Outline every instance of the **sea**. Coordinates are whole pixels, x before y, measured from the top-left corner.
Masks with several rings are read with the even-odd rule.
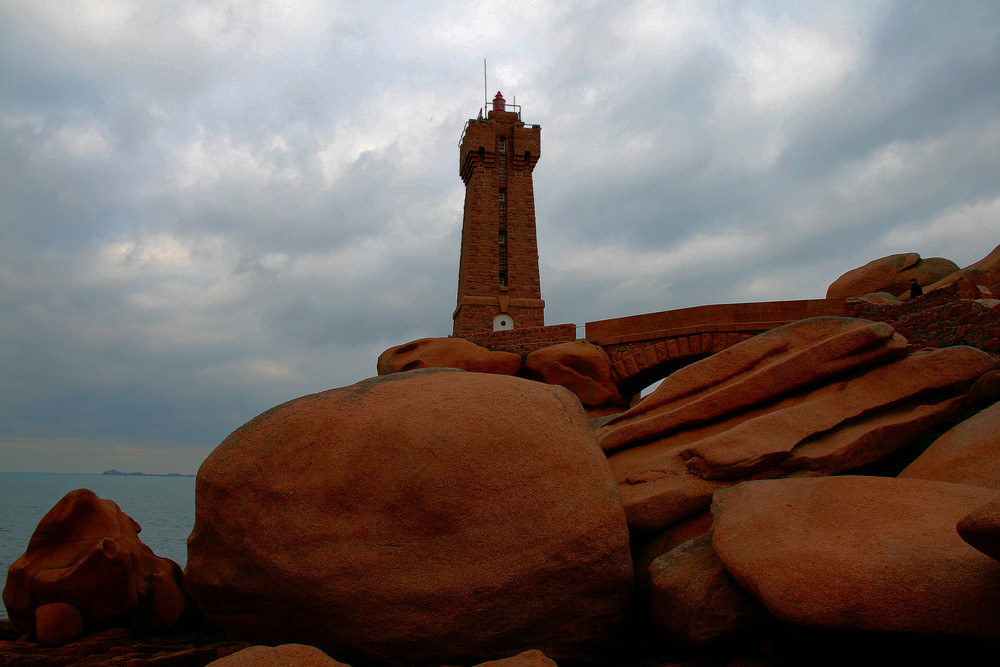
[[[99,497],[112,500],[128,515],[137,521],[141,528],[139,537],[156,555],[174,560],[183,568],[187,561],[186,541],[194,523],[195,491],[195,476],[117,475],[53,473],[20,473],[0,472],[0,587],[5,586],[9,567],[26,549],[32,533],[43,516],[68,492],[83,488],[93,490]],[[0,618],[7,618],[6,607],[0,605]]]

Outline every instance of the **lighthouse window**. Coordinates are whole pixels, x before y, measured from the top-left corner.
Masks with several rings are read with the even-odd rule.
[[[499,149],[498,147],[499,152],[505,152],[506,148],[506,137],[504,136],[500,136],[499,139]]]
[[[506,199],[506,192],[505,188],[500,188],[499,191],[499,201],[503,203]]]
[[[507,238],[506,231],[500,231],[498,235],[498,241],[499,245],[505,245],[507,240]]]
[[[503,287],[507,287],[507,271],[499,271],[499,286]]]

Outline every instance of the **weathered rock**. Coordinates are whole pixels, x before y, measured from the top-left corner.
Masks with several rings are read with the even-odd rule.
[[[915,478],[960,483],[991,488],[1000,491],[1000,403],[996,403],[957,425],[939,438],[897,476],[901,478]]]
[[[599,432],[599,440],[606,453],[666,435],[671,432],[717,420],[843,373],[876,364],[901,355],[905,352],[906,341],[894,332],[890,325],[851,318],[819,317],[799,321],[768,331],[679,370],[664,379],[657,388],[640,403],[605,424]]]
[[[568,342],[545,347],[528,354],[525,360],[524,375],[531,379],[565,387],[574,393],[581,401],[589,418],[618,413],[626,409],[627,405],[612,380],[612,364],[607,354],[600,346],[582,342]]]
[[[809,479],[785,479],[747,482],[717,493],[713,502],[713,549],[734,579],[780,620],[795,625],[830,629],[941,634],[995,640],[1000,639],[1000,617],[994,612],[1000,595],[1000,564],[964,543],[954,528],[958,520],[997,495],[986,488],[913,479],[846,476]]]
[[[650,615],[653,627],[672,641],[685,645],[702,646],[735,638],[751,630],[761,628],[767,624],[769,617],[733,579],[713,551],[711,534],[707,534],[682,544],[654,560],[650,567],[650,590],[649,597]]]
[[[987,406],[1000,401],[1000,370],[994,370],[985,374],[978,379],[969,390],[970,406]]]
[[[897,295],[907,289],[911,278],[916,279],[920,285],[929,285],[960,269],[955,263],[943,258],[934,258],[922,259],[916,252],[892,255],[875,260],[861,267],[849,271],[838,278],[828,289],[826,298],[858,297],[875,292],[885,292]]]
[[[990,287],[1000,282],[1000,246],[997,246],[983,259],[967,267],[944,276],[932,282],[925,287],[925,293],[927,292],[963,279],[968,281],[977,286]]]
[[[40,646],[47,647],[61,646],[84,636],[85,628],[82,614],[79,609],[68,603],[49,603],[38,606],[35,610],[35,635]]]
[[[275,667],[279,666],[298,667],[346,667],[343,663],[336,661],[317,648],[300,644],[284,644],[273,647],[265,646],[252,646],[227,656],[208,663],[209,667]]]
[[[956,526],[957,532],[967,543],[995,560],[1000,560],[1000,495],[981,507],[976,509],[961,519]]]
[[[875,292],[856,297],[858,300],[875,304],[897,304],[901,303],[897,297],[887,292]]]
[[[17,632],[9,621],[0,619],[0,665],[15,667],[103,667],[107,665],[130,667],[146,666],[171,667],[197,667],[245,648],[248,644],[211,628],[175,630],[163,635],[151,635],[145,632],[113,627],[90,633],[79,639],[58,647],[43,647],[36,643],[17,638]]]
[[[711,529],[712,518],[710,512],[706,511],[654,534],[647,534],[640,531],[633,531],[630,540],[636,588],[648,593],[649,569],[653,561],[683,543],[706,535]]]
[[[344,658],[413,664],[469,663],[504,657],[535,647],[555,659],[590,655],[616,633],[627,610],[632,579],[627,530],[616,486],[577,399],[563,388],[506,376],[435,369],[393,374],[290,401],[263,414],[238,429],[211,454],[198,472],[195,527],[189,539],[188,583],[211,620],[236,634],[260,643],[307,643]]]
[[[492,351],[461,338],[425,338],[390,348],[380,355],[377,362],[377,375],[385,375],[393,373],[425,368],[454,368],[474,372],[507,375],[515,375],[521,370],[522,362],[520,355],[510,352]]]
[[[763,415],[748,420],[722,433],[701,440],[680,451],[689,469],[709,479],[745,478],[776,465],[785,470],[809,469],[817,474],[834,474],[865,465],[911,441],[928,427],[956,412],[962,403],[953,399],[915,406],[901,405],[904,401],[974,380],[996,365],[991,355],[970,347],[956,347],[920,352],[808,393],[797,401],[790,401]],[[808,451],[792,455],[792,451],[808,438],[814,438],[808,444]]]
[[[3,595],[11,620],[25,632],[36,633],[36,609],[43,608],[44,631],[53,637],[60,632],[53,629],[58,618],[69,619],[63,607],[47,607],[54,602],[76,607],[82,618],[84,631],[92,630],[110,619],[152,632],[163,632],[174,626],[188,607],[180,569],[173,561],[157,557],[138,537],[139,525],[110,500],[99,499],[91,490],[81,489],[68,493],[42,519],[31,537],[26,552],[11,565]]]
[[[742,480],[758,477],[837,475],[868,464],[921,438],[927,429],[951,423],[965,403],[965,387],[995,366],[995,359],[982,351],[959,346],[892,359],[904,345],[888,326],[835,318],[801,321],[751,339],[669,376],[644,402],[607,422],[597,431],[606,450],[620,448],[608,457],[618,483],[631,529],[649,532],[659,530],[707,509],[713,492]]]
[[[556,663],[539,650],[529,650],[512,657],[498,660],[481,663],[475,667],[556,667]]]

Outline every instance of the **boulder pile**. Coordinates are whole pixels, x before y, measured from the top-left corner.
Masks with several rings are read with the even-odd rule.
[[[580,341],[555,344],[533,351],[523,358],[519,354],[503,351],[492,351],[465,340],[453,338],[426,338],[390,348],[378,356],[377,371],[380,376],[398,372],[424,368],[454,368],[474,372],[513,375],[567,388],[579,399],[589,417],[599,417],[617,413],[628,407],[612,379],[611,360],[600,346]]]
[[[906,343],[885,324],[841,318],[815,318],[777,328],[671,374],[639,404],[603,424],[596,432],[619,484],[631,532],[638,579],[652,625],[665,641],[694,647],[756,640],[784,627],[875,636],[919,635],[973,642],[1000,642],[1000,509],[1000,485],[994,472],[1000,452],[1000,412],[992,381],[997,362],[990,354],[962,346],[905,354]],[[893,463],[903,453],[913,464]],[[869,470],[878,476],[846,473]]]
[[[950,422],[965,406],[969,385],[997,364],[991,355],[969,347],[955,347],[904,355],[907,343],[886,324],[846,318],[812,318],[776,328],[671,374],[638,405],[606,422],[597,433],[618,482],[630,527],[644,532],[662,530],[709,508],[714,492],[749,479],[790,476],[820,476],[844,473],[878,461],[884,456],[919,440],[928,430]]]
[[[1000,638],[1000,376],[995,356],[968,346],[915,350],[889,324],[858,319],[824,317],[792,322],[673,372],[641,402],[608,418],[588,420],[588,409],[622,406],[595,346],[569,342],[520,358],[445,339],[420,340],[381,355],[378,378],[292,400],[265,412],[233,432],[205,461],[198,473],[195,523],[183,582],[175,564],[157,558],[134,537],[138,527],[113,504],[84,491],[72,493],[47,515],[10,577],[4,599],[17,625],[51,643],[65,642],[117,615],[153,632],[173,627],[188,607],[185,584],[211,623],[259,646],[224,657],[218,665],[323,664],[546,666],[561,661],[625,664],[963,664],[983,646],[995,654]]]
[[[901,253],[874,260],[863,266],[849,271],[841,276],[828,287],[827,298],[858,297],[871,293],[885,292],[898,297],[908,292],[909,281],[913,279],[923,286],[932,284],[958,271],[959,267],[953,261],[942,258],[934,258],[922,259],[918,253]]]
[[[109,624],[120,625],[150,632],[164,632],[174,627],[190,607],[180,567],[171,560],[158,557],[137,537],[141,527],[112,501],[98,498],[91,490],[81,489],[68,493],[44,516],[30,539],[26,552],[11,565],[2,597],[11,620],[20,631],[34,635],[42,646],[59,646]]]
[[[926,293],[963,279],[984,289],[987,296],[1000,284],[1000,245],[981,260],[961,269],[952,261],[942,258],[922,259],[918,253],[901,253],[874,260],[863,266],[851,270],[842,275],[828,287],[827,298],[863,298],[870,301],[882,303],[909,300],[909,280],[914,279]]]

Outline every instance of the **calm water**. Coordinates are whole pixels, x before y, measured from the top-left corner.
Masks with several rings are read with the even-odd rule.
[[[69,491],[84,488],[94,491],[99,497],[112,500],[141,525],[140,539],[151,548],[156,555],[174,560],[182,567],[186,564],[186,540],[194,524],[194,477],[118,476],[91,474],[0,473],[0,581],[0,587],[5,586],[8,568],[25,550],[31,535],[41,518]],[[7,618],[6,609],[0,605],[0,617]]]

